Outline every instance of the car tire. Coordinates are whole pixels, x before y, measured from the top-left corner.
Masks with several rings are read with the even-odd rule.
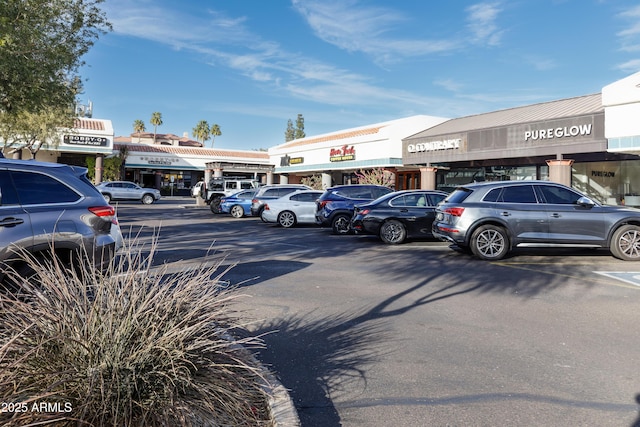
[[[334,234],[341,235],[345,235],[351,233],[350,221],[350,217],[345,214],[337,214],[332,221],[332,230]]]
[[[102,194],[107,203],[110,204],[110,203],[112,199],[111,195],[107,193],[103,193],[105,194]]]
[[[154,199],[153,195],[149,194],[145,194],[144,196],[143,194],[142,200],[141,198],[142,203],[148,205],[153,203],[155,199]]]
[[[233,205],[230,210],[229,212],[232,217],[237,218],[241,218],[245,215],[243,207],[239,205]]]
[[[289,228],[293,227],[296,223],[297,222],[296,217],[294,213],[290,211],[282,211],[278,216],[277,220],[279,225],[283,227],[284,228]]]
[[[399,221],[395,220],[390,220],[383,223],[380,228],[379,236],[382,241],[387,244],[399,244],[405,241],[407,233],[405,228],[403,224]]]
[[[509,239],[506,230],[502,227],[488,224],[479,227],[473,232],[470,243],[471,250],[476,257],[485,260],[500,260],[509,252]]]
[[[636,261],[640,260],[640,227],[635,225],[623,225],[615,231],[612,238],[610,250],[613,256],[619,259],[627,261]]]
[[[221,198],[217,196],[211,199],[210,204],[210,209],[212,213],[216,214],[220,214],[221,212]]]

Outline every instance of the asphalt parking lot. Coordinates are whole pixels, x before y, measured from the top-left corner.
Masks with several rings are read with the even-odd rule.
[[[120,203],[118,213],[123,231],[146,243],[158,235],[157,264],[167,263],[172,268],[195,268],[201,262],[219,262],[232,267],[224,276],[245,295],[240,301],[252,333],[262,335],[266,346],[259,355],[290,391],[303,426],[388,426],[533,425],[630,426],[637,420],[640,407],[635,400],[640,391],[640,346],[636,329],[640,319],[640,265],[616,260],[607,251],[524,249],[499,262],[486,262],[452,251],[446,243],[430,241],[387,246],[370,236],[334,236],[327,230],[311,226],[289,229],[266,224],[255,218],[236,219],[195,208],[193,199],[164,199],[154,205]]]

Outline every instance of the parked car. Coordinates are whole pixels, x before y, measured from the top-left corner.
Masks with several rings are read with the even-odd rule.
[[[357,233],[377,235],[384,242],[388,244],[397,244],[402,243],[409,238],[433,238],[432,229],[432,224],[435,217],[435,206],[444,199],[448,194],[440,191],[412,190],[405,190],[387,194],[369,203],[355,206],[351,226]]]
[[[271,223],[276,223],[285,228],[289,228],[299,224],[315,224],[316,201],[323,193],[322,191],[312,190],[299,190],[276,199],[267,201],[264,206],[261,217],[264,222]]]
[[[228,213],[235,218],[241,218],[244,216],[251,214],[251,208],[252,200],[256,192],[255,188],[248,190],[243,190],[227,197],[223,197],[220,201],[220,205],[221,213]]]
[[[151,204],[160,199],[161,195],[159,190],[152,188],[141,187],[133,182],[125,181],[113,181],[111,182],[103,182],[97,185],[96,187],[104,197],[107,203],[118,200],[139,200],[145,204]]]
[[[393,191],[385,186],[366,184],[355,184],[353,185],[341,185],[328,188],[317,201],[316,212],[315,216],[317,224],[323,226],[332,228],[333,233],[338,234],[347,234],[351,232],[351,218],[352,220],[355,205],[367,203]]]
[[[433,224],[433,234],[440,239],[450,242],[484,260],[500,260],[516,247],[529,245],[542,246],[555,245],[582,247],[608,248],[615,257],[624,260],[640,260],[640,210],[631,207],[601,205],[578,191],[560,184],[546,181],[503,181],[472,184],[459,187],[448,196],[436,209],[436,218]]]
[[[23,277],[28,277],[31,273],[29,266],[16,253],[23,250],[37,257],[51,257],[52,249],[61,261],[75,266],[79,259],[90,261],[102,270],[109,264],[122,243],[122,236],[114,207],[110,206],[86,176],[87,168],[45,162],[2,159],[0,161],[0,278],[7,287],[11,285],[5,282],[7,268],[12,268]]]
[[[201,180],[192,186],[190,190],[190,194],[192,198],[196,198],[199,195],[204,198],[206,195],[202,193],[203,186],[205,182]]]
[[[311,187],[300,184],[274,184],[270,185],[266,185],[259,188],[252,201],[251,212],[252,215],[260,217],[263,209],[265,201],[276,199],[298,190],[311,190]]]
[[[200,188],[201,194],[204,193],[203,197],[206,203],[210,205],[210,209],[212,213],[217,214],[222,213],[220,205],[222,198],[230,196],[242,190],[247,190],[251,189],[256,190],[261,186],[257,180],[240,177],[217,177],[215,176],[210,178],[208,183],[205,187],[205,191],[203,193],[202,188],[203,184],[200,184]]]

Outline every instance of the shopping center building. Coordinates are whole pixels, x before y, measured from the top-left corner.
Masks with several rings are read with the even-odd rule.
[[[111,121],[84,117],[76,119],[76,129],[61,133],[58,143],[43,144],[35,159],[86,166],[87,155],[96,158],[96,180],[100,181],[104,157],[118,155],[125,158],[125,178],[147,186],[185,193],[198,180],[212,176],[230,176],[256,179],[264,183],[298,183],[309,177],[317,177],[324,187],[357,182],[359,172],[382,168],[395,174],[395,189],[417,188],[450,190],[455,186],[476,181],[548,179],[569,185],[604,203],[640,206],[640,71],[604,87],[599,93],[451,119],[421,115],[298,139],[274,146],[267,151],[233,150],[208,148],[184,135],[142,133],[124,137],[114,137]]]
[[[402,159],[404,167],[414,166],[421,169],[421,187],[448,190],[458,185],[476,181],[546,179],[569,185],[604,203],[640,206],[640,72],[603,88],[601,93],[453,119],[424,130],[404,139]]]
[[[402,139],[422,130],[427,129],[445,121],[445,118],[419,115],[406,118],[315,136],[298,139],[268,149],[271,162],[275,167],[274,171],[280,182],[299,183],[303,177],[320,176],[323,187],[346,184],[356,183],[358,173],[376,168],[381,168],[395,173],[396,189],[419,188],[419,169],[404,167],[402,157]]]

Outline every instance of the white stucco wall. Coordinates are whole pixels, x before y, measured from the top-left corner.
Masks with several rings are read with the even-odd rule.
[[[606,86],[602,90],[602,101],[605,108],[605,138],[615,138],[632,137],[640,135],[640,72],[639,72]]]

